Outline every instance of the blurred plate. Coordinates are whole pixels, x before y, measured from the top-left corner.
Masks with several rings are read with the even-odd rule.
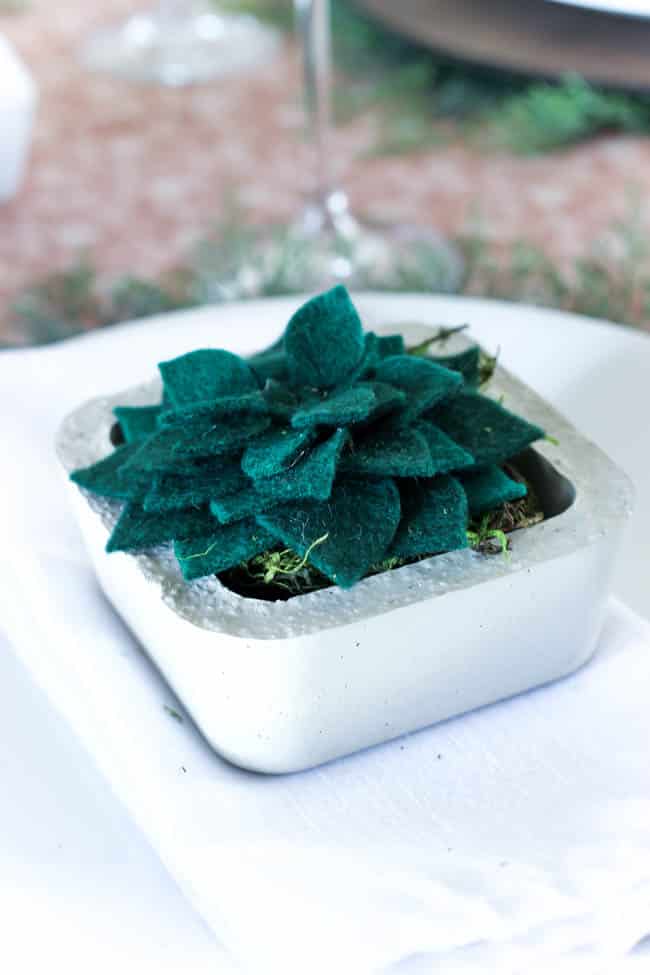
[[[602,11],[589,10],[572,4],[541,2],[537,0],[399,0],[356,0],[390,27],[435,50],[459,59],[542,77],[555,78],[573,71],[592,81],[625,88],[650,89],[650,22],[628,17],[612,17],[603,7],[643,6],[630,0],[583,0],[591,5],[602,5]]]
[[[646,18],[650,19],[650,2],[647,0],[549,0],[549,2],[559,3],[565,5],[572,6],[627,16]]]

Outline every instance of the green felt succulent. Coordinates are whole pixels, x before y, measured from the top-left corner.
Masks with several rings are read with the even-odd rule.
[[[281,340],[269,349],[247,360],[221,349],[201,349],[159,365],[164,391],[160,405],[115,408],[124,442],[96,465],[72,473],[71,478],[82,488],[126,503],[107,545],[107,551],[138,551],[171,542],[186,581],[228,570],[274,548],[290,549],[341,588],[351,587],[375,567],[466,547],[469,517],[525,495],[526,488],[503,473],[502,464],[545,434],[479,392],[479,347],[439,359],[408,354],[401,336],[366,333],[346,289],[340,286],[307,302],[291,319]]]

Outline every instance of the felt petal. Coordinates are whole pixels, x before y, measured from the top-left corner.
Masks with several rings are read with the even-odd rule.
[[[241,468],[247,475],[255,480],[270,477],[281,472],[294,463],[304,451],[305,447],[314,439],[314,433],[310,430],[294,430],[284,427],[270,429],[251,442],[244,452],[241,463]]]
[[[200,420],[206,417],[211,418],[231,417],[240,414],[252,414],[263,415],[268,412],[266,401],[260,389],[253,392],[239,395],[225,396],[209,401],[191,403],[181,407],[164,410],[159,416],[158,427],[172,426],[185,424],[189,421]]]
[[[288,377],[287,357],[282,346],[281,348],[275,351],[263,353],[254,356],[247,360],[253,370],[262,384],[270,378],[280,381],[286,381]]]
[[[310,551],[309,561],[335,583],[344,588],[349,588],[365,575],[370,567],[382,561],[392,540],[400,518],[399,492],[392,480],[370,481],[345,478],[336,483],[328,502],[305,502],[282,506],[258,517],[259,523],[278,536],[286,544],[303,556],[318,539],[328,536]]]
[[[390,549],[390,556],[402,558],[413,558],[423,555],[447,552],[467,547],[467,537],[468,513],[465,492],[453,477],[443,476],[430,480],[407,480],[400,482],[402,517]]]
[[[250,366],[240,357],[222,349],[201,349],[159,364],[159,368],[163,379],[165,391],[173,405],[178,407],[197,402],[213,400],[226,395],[237,395],[255,391],[258,387],[258,382]]]
[[[290,382],[295,386],[306,386],[321,389],[331,388],[345,381],[358,365],[364,353],[364,339],[360,319],[347,291],[343,286],[339,286],[310,300],[295,313],[288,324],[285,335],[285,345]]]
[[[478,467],[501,463],[515,455],[533,442],[545,436],[543,430],[508,411],[495,401],[476,392],[461,391],[458,395],[448,400],[431,414],[431,419],[457,443],[472,453]]]
[[[162,428],[145,442],[127,463],[127,467],[153,471],[165,471],[175,469],[179,461],[228,453],[242,446],[253,437],[264,431],[270,424],[269,417],[244,415],[237,418],[236,423],[230,422],[226,419],[212,420],[208,417],[196,418],[182,426],[168,427]]]
[[[398,431],[375,432],[356,443],[354,449],[342,460],[340,469],[346,473],[374,477],[431,477],[431,454],[426,438],[415,429],[405,429]]]
[[[218,453],[211,456],[179,458],[173,465],[173,469],[168,472],[173,474],[194,477],[200,477],[207,476],[211,471],[217,479],[223,475],[224,468],[233,464],[236,468],[240,468],[240,448],[236,448],[230,453]],[[160,470],[155,473],[160,474],[167,471]]]
[[[141,407],[134,407],[118,406],[112,411],[118,421],[127,444],[143,439],[157,430],[157,423],[161,410],[160,404]]]
[[[475,345],[459,353],[443,357],[435,356],[434,361],[438,364],[446,368],[460,373],[463,377],[467,385],[478,388],[480,381],[480,347]]]
[[[504,471],[494,464],[482,470],[475,473],[461,475],[459,479],[467,496],[470,514],[474,516],[499,507],[506,503],[518,500],[526,496],[527,489],[525,484],[515,481],[506,475]]]
[[[428,359],[407,355],[388,357],[381,362],[376,371],[377,380],[385,382],[404,390],[409,398],[398,420],[401,425],[405,425],[413,421],[416,417],[453,393],[461,386],[463,380],[460,375],[439,365]]]
[[[268,379],[263,390],[263,394],[269,415],[275,418],[283,420],[288,420],[298,406],[298,397],[284,385],[273,379]]]
[[[341,463],[341,470],[350,473],[363,474],[368,476],[401,477],[431,477],[451,471],[474,466],[474,457],[461,448],[431,423],[420,420],[415,426],[396,429],[390,428],[375,430],[367,436],[356,441],[354,449]]]
[[[382,335],[378,336],[378,350],[381,359],[396,355],[402,355],[406,352],[404,340],[402,334],[394,334],[390,335]]]
[[[304,429],[322,425],[334,427],[343,426],[363,420],[369,417],[376,403],[376,399],[372,389],[369,385],[357,384],[348,388],[333,391],[330,395],[320,397],[308,403],[295,411],[291,418],[291,425],[298,429]]]
[[[215,520],[208,509],[189,509],[175,512],[155,513],[146,512],[143,507],[134,502],[129,502],[125,506],[109,540],[106,547],[106,552],[123,551],[134,551],[148,549],[172,540],[200,537],[208,534],[215,525]]]
[[[425,420],[419,420],[415,427],[426,439],[431,454],[431,466],[429,476],[433,476],[471,467],[475,464],[473,455],[450,439],[446,434],[432,423]]]
[[[190,581],[205,576],[220,573],[267,550],[274,545],[278,538],[251,518],[226,526],[219,526],[210,534],[189,540],[175,542],[174,550],[185,580]]]
[[[125,465],[137,452],[142,445],[135,443],[117,447],[114,451],[98,462],[86,468],[74,470],[70,475],[70,479],[79,486],[100,495],[121,500],[135,500],[144,497],[150,485],[150,475],[143,476],[134,471],[129,471]]]
[[[364,350],[360,362],[348,376],[345,382],[351,382],[368,377],[373,373],[381,357],[379,350],[379,340],[377,335],[371,331],[364,334]]]
[[[213,498],[223,495],[231,494],[248,486],[251,482],[242,471],[238,458],[216,457],[192,474],[172,471],[155,475],[152,486],[144,499],[143,507],[148,512],[165,512],[206,505]]]
[[[368,419],[374,421],[394,411],[401,411],[407,401],[407,397],[405,392],[385,382],[370,381],[364,384],[367,388],[371,389],[375,398],[375,403]]]
[[[324,500],[330,496],[340,454],[349,437],[347,431],[339,430],[326,441],[309,452],[306,459],[278,475],[255,482],[254,486],[224,498],[216,498],[211,503],[212,513],[224,524],[243,519],[287,501],[306,498]]]

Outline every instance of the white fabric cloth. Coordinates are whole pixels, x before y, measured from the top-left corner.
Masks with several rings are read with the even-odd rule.
[[[86,397],[146,378],[153,362],[206,343],[248,351],[271,339],[287,316],[287,301],[268,307],[259,328],[259,308],[194,314],[131,326],[50,348],[0,356],[0,411],[4,460],[0,488],[0,529],[5,551],[0,570],[0,621],[18,655],[68,720],[191,900],[241,967],[259,973],[290,972],[419,975],[424,972],[511,973],[621,971],[620,961],[636,945],[631,962],[650,964],[650,860],[650,626],[613,601],[596,657],[579,674],[551,686],[301,775],[267,778],[233,769],[213,754],[187,718],[181,723],[170,717],[165,704],[182,710],[98,589],[69,509],[51,443],[62,414]]]

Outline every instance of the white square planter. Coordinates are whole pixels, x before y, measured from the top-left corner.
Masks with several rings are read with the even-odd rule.
[[[121,505],[69,486],[75,510],[103,590],[156,664],[216,751],[231,762],[253,770],[279,774],[304,769],[479,707],[571,673],[591,656],[598,636],[613,561],[633,495],[627,476],[530,389],[498,366],[489,392],[558,439],[558,447],[546,442],[523,453],[518,463],[537,489],[547,517],[544,523],[513,533],[510,556],[484,556],[468,550],[438,556],[366,579],[347,591],[331,588],[276,603],[242,597],[224,588],[215,576],[186,585],[168,546],[143,555],[105,554],[104,547]],[[58,454],[66,471],[92,464],[109,452],[114,405],[159,402],[160,385],[158,381],[84,404],[66,419],[58,435]],[[412,325],[401,329],[410,341],[419,341],[430,329]],[[458,338],[444,353],[468,343]]]

